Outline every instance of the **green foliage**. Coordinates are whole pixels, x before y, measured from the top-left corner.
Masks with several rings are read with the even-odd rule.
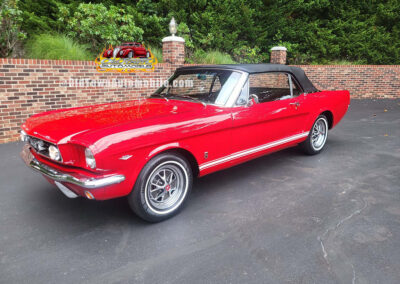
[[[194,43],[191,36],[190,30],[187,25],[186,23],[182,22],[180,23],[178,23],[177,30],[178,33],[180,37],[182,37],[185,41],[185,48],[189,50],[193,50],[195,47]]]
[[[23,21],[21,27],[28,35],[32,36],[36,34],[42,33],[45,31],[53,31],[59,28],[57,23],[58,3],[56,0],[19,0],[18,7],[23,11],[22,15]]]
[[[142,37],[145,43],[151,45],[155,47],[161,47],[161,39],[166,35],[168,28],[169,19],[159,15],[159,5],[156,1],[148,0],[139,0],[136,4],[136,6],[132,6],[132,4],[120,5],[126,10],[128,14],[132,15],[137,26],[143,28],[143,33]]]
[[[248,46],[243,46],[236,49],[233,51],[234,57],[239,63],[268,63],[269,61],[269,55],[265,53],[261,53],[261,49],[260,48],[256,46],[252,48]]]
[[[22,12],[18,7],[18,0],[3,0],[0,5],[0,57],[8,57],[13,53],[15,45],[19,42],[17,41],[24,39],[26,35],[20,31],[20,27],[22,20],[21,16]]]
[[[53,59],[76,60],[93,60],[96,56],[89,52],[87,45],[83,45],[76,42],[69,37],[64,35],[54,34],[43,34],[34,37],[27,42],[27,58],[38,59]]]
[[[256,62],[265,61],[271,47],[278,45],[284,45],[289,48],[288,59],[289,63],[296,64],[322,63],[339,60],[377,64],[400,64],[400,2],[395,0],[384,1],[298,0],[287,1],[273,0],[266,1],[258,0],[211,1],[199,0],[191,1],[169,0],[163,0],[163,5],[169,7],[170,11],[169,16],[175,16],[177,21],[186,23],[194,47],[205,49],[218,49],[231,54],[240,62]]]
[[[237,0],[233,1],[205,0],[186,1],[174,0],[162,0],[162,6],[167,7],[171,11],[167,17],[175,16],[178,23],[185,23],[187,30],[185,33],[190,36],[190,40],[195,48],[206,50],[215,49],[230,53],[239,46],[248,45],[253,48],[253,43],[259,35],[254,20],[257,13],[256,8],[251,1]]]
[[[229,54],[225,53],[215,50],[213,50],[206,52],[202,50],[196,50],[193,54],[191,58],[187,59],[187,61],[191,63],[208,64],[232,64],[236,63],[231,57]]]
[[[124,41],[142,41],[143,29],[135,25],[133,16],[124,9],[123,8],[112,5],[108,8],[102,4],[86,4],[80,3],[75,12],[73,12],[65,6],[60,6],[60,16],[59,21],[65,24],[66,31],[71,37],[79,39],[81,42],[90,44],[93,51],[100,50],[108,44],[117,45]]]
[[[348,62],[368,64],[400,64],[400,0],[392,0],[363,1],[357,0],[293,0],[289,1],[275,0],[193,0],[189,1],[175,0],[121,0],[93,0],[88,5],[82,0],[20,0],[18,7],[23,13],[12,17],[17,27],[22,24],[22,30],[27,33],[29,38],[39,33],[56,31],[67,34],[82,43],[90,44],[92,50],[98,52],[109,43],[118,44],[122,41],[141,41],[154,47],[161,48],[161,39],[169,34],[167,25],[173,15],[178,23],[178,34],[186,40],[186,57],[192,61],[197,50],[211,51],[216,50],[230,54],[236,62],[268,62],[270,48],[277,45],[282,45],[288,48],[288,64],[321,64],[333,62]],[[16,0],[2,0],[6,3],[16,3]],[[18,20],[22,15],[23,21]]]
[[[149,46],[148,48],[151,52],[157,59],[159,63],[163,62],[162,48],[161,50],[161,48],[153,47]],[[147,49],[147,46],[146,47]]]
[[[400,39],[399,35],[400,25],[400,7],[398,1],[359,1],[353,0],[345,1],[335,0],[331,1],[327,0],[313,1],[294,0],[282,3],[277,1],[272,1],[268,8],[274,16],[260,18],[260,24],[267,27],[271,34],[275,35],[268,45],[279,43],[291,43],[291,49],[288,54],[288,63],[324,63],[337,60],[342,60],[373,64],[398,64],[400,60]]]

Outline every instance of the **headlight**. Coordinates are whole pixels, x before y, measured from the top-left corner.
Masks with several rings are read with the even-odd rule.
[[[61,155],[59,150],[56,146],[52,145],[48,148],[49,152],[49,156],[52,160],[61,161]]]
[[[86,148],[85,151],[86,164],[91,168],[93,169],[96,168],[96,162],[94,156],[92,152],[89,148]]]
[[[22,142],[27,142],[28,138],[28,137],[25,131],[22,130],[20,133],[20,138]]]

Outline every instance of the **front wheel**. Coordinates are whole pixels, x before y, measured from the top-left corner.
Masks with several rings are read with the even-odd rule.
[[[313,125],[311,130],[307,138],[304,142],[300,143],[300,146],[305,153],[309,155],[314,155],[320,153],[323,149],[325,145],[328,135],[328,121],[325,115],[320,115],[316,120]]]
[[[148,162],[142,170],[131,193],[128,197],[129,204],[132,209],[138,216],[147,221],[152,222],[160,222],[175,215],[181,210],[191,191],[193,179],[192,171],[189,164],[185,158],[175,153],[165,153],[155,157]]]

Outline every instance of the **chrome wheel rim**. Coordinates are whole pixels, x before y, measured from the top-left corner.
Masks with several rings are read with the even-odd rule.
[[[157,166],[150,175],[147,181],[145,191],[146,202],[150,209],[156,213],[161,214],[166,214],[173,211],[181,204],[185,197],[188,186],[188,178],[186,170],[180,163],[173,161],[165,162]]]
[[[328,128],[327,125],[327,121],[323,118],[319,118],[315,123],[312,130],[312,135],[311,140],[314,150],[321,150],[324,145],[326,141]]]

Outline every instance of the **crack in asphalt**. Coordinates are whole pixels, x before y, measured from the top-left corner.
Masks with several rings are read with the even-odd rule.
[[[363,207],[354,211],[349,215],[343,218],[337,222],[335,226],[327,228],[324,233],[320,236],[316,237],[320,243],[323,257],[325,260],[328,266],[329,271],[331,269],[331,265],[329,261],[328,254],[328,253],[324,244],[324,239],[329,233],[329,232],[337,230],[341,225],[355,216],[361,214],[364,209],[368,206],[368,203],[363,199],[364,204]],[[354,284],[356,280],[356,274],[353,263],[351,264],[353,272],[352,284],[353,283]]]
[[[320,236],[318,236],[318,240],[320,243],[323,254],[323,256],[329,267],[329,261],[327,257],[328,255],[326,251],[325,247],[322,240]]]

